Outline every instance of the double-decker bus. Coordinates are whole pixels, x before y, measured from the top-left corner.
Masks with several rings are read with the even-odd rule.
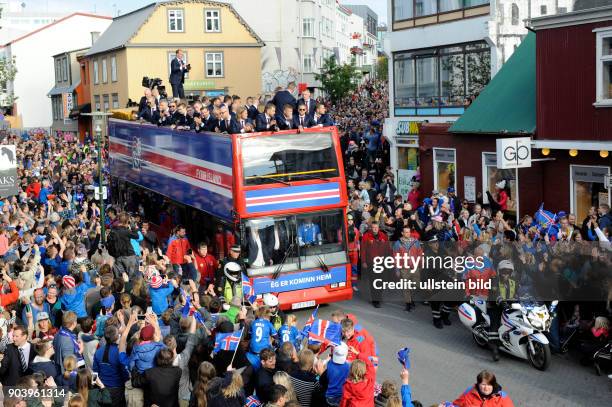
[[[214,241],[215,230],[230,229],[242,247],[242,255],[247,265],[247,273],[258,297],[266,293],[277,294],[282,309],[296,309],[352,298],[352,290],[346,240],[346,218],[347,194],[339,138],[335,127],[306,129],[301,132],[291,131],[239,134],[197,133],[114,119],[109,119],[110,167],[114,183],[124,189],[139,189],[152,211],[161,207],[164,200],[182,208],[183,216],[192,245],[196,239]],[[113,195],[121,196],[126,191],[119,191]]]

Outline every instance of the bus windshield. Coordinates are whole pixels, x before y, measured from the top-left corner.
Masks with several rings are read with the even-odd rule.
[[[298,134],[282,134],[242,139],[242,153],[244,177],[246,186],[311,179],[337,177],[339,173],[337,160],[333,144],[332,133],[302,133]]]
[[[248,276],[257,276],[308,269],[317,268],[345,263],[348,261],[344,236],[344,224],[341,210],[333,210],[306,214],[279,216],[245,220],[244,225],[245,236],[242,240],[245,257],[248,261]]]

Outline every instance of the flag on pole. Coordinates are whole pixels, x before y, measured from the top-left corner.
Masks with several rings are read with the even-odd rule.
[[[317,319],[312,325],[308,333],[309,344],[318,343],[322,343],[333,346],[338,346],[341,342],[342,328],[341,324],[326,320]]]
[[[397,356],[398,360],[403,367],[407,369],[410,369],[410,357],[409,359],[410,348],[406,347],[397,352]]]
[[[301,333],[303,337],[307,337],[313,324],[316,319],[319,306],[317,304],[317,306],[307,321],[303,328]]]
[[[230,351],[235,351],[239,345],[240,339],[242,335],[242,329],[236,332],[228,333],[216,333],[215,339],[214,354],[221,350]]]
[[[251,282],[249,278],[246,274],[242,273],[242,285],[243,295],[246,300],[251,303],[254,303],[257,297],[254,293],[254,290]]]
[[[193,314],[193,316],[199,324],[204,325],[205,323],[204,319],[202,315],[199,311],[195,311]]]

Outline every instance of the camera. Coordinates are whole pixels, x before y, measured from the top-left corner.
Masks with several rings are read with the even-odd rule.
[[[187,64],[185,68],[187,72],[188,70],[188,73],[191,69],[191,65],[189,64]]]
[[[161,78],[149,78],[148,76],[144,76],[142,79],[142,86],[151,89],[157,88],[162,99],[167,99],[168,95],[166,91],[166,87],[162,85],[163,82]]]

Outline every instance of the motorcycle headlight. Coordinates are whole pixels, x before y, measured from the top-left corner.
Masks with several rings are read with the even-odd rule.
[[[544,322],[542,318],[537,315],[531,312],[528,315],[528,319],[530,324],[535,328],[539,329],[543,329],[544,325]]]

